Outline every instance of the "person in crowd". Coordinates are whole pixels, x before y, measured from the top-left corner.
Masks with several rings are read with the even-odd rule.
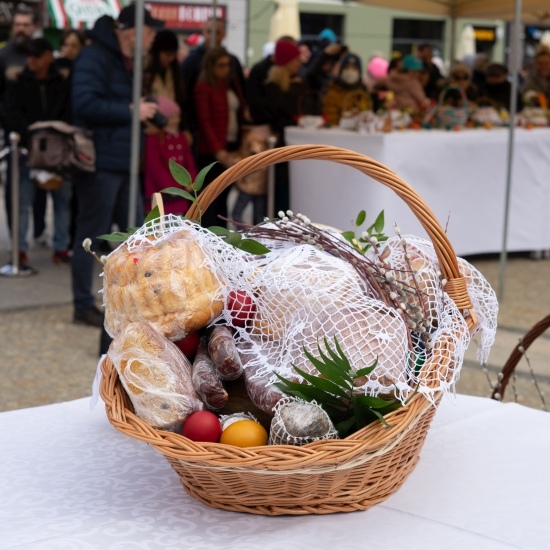
[[[304,40],[299,40],[298,45],[300,52],[300,60],[302,64],[302,67],[307,67],[311,59],[312,55],[312,50],[310,45],[308,41]]]
[[[479,96],[479,90],[476,85],[472,81],[472,73],[469,67],[464,63],[456,63],[450,67],[449,77],[447,84],[453,86],[457,86],[463,89],[469,102],[472,103],[476,101]]]
[[[439,95],[440,85],[442,79],[442,75],[439,69],[435,63],[433,63],[433,55],[432,46],[426,42],[417,46],[417,55],[423,63],[427,73],[426,82],[424,85],[424,91],[426,96],[430,99],[437,100]]]
[[[508,69],[504,64],[498,63],[491,63],[486,70],[486,83],[481,91],[480,95],[491,100],[497,108],[503,108],[509,110],[512,94],[512,87],[511,83],[508,79]],[[517,94],[517,111],[521,110],[521,94]]]
[[[59,68],[67,68],[72,70],[73,63],[80,52],[85,46],[85,37],[83,33],[77,29],[66,29],[62,34],[59,51],[59,55],[55,62]]]
[[[325,116],[327,124],[334,126],[338,125],[343,111],[356,109],[359,110],[367,110],[371,108],[372,104],[366,88],[361,79],[362,73],[362,66],[361,59],[356,54],[348,54],[342,60],[338,77],[329,84],[327,91],[323,98],[323,115]]]
[[[6,120],[7,110],[5,98],[6,83],[8,75],[17,72],[26,66],[29,46],[31,39],[38,29],[38,15],[29,7],[21,3],[16,8],[13,16],[12,27],[12,38],[0,50],[0,123],[4,131],[4,139],[8,141],[9,131]],[[9,228],[12,224],[11,200],[11,156],[7,157],[7,180],[9,184],[5,186],[5,206]],[[35,272],[27,267],[28,261],[27,254],[21,251],[19,258],[19,268],[21,272]],[[28,170],[22,157],[19,169],[20,179],[25,178]]]
[[[379,55],[375,55],[369,60],[364,80],[372,101],[372,108],[374,112],[378,111],[383,105],[384,101],[383,95],[387,92],[387,87],[383,85],[384,79],[387,79],[390,64],[388,61]]]
[[[170,172],[169,161],[172,160],[187,170],[194,181],[197,174],[194,160],[186,134],[181,129],[181,106],[171,98],[162,95],[157,97],[158,111],[166,119],[166,125],[161,129],[147,136],[145,148],[145,172],[144,177],[145,199],[145,211],[151,211],[151,198],[153,194],[169,187],[174,187],[174,179]],[[179,215],[184,215],[189,208],[190,202],[184,198],[166,194],[163,196],[164,212]]]
[[[70,89],[68,72],[57,68],[54,63],[53,48],[50,42],[43,38],[37,38],[30,41],[26,67],[10,73],[6,82],[5,103],[7,113],[6,130],[18,132],[21,137],[21,146],[26,147],[28,143],[28,127],[35,122],[54,120],[70,122],[71,118],[70,99]],[[71,186],[66,181],[58,190],[51,191],[54,207],[55,224],[53,261],[57,263],[69,263],[68,251]],[[29,218],[29,211],[33,204],[36,185],[32,179],[28,167],[23,165],[20,175],[19,198],[19,246],[23,267],[28,271],[33,269],[28,265],[27,254],[28,245],[26,240]]]
[[[404,58],[403,56],[399,54],[392,57],[390,61],[388,66],[387,73],[388,75],[392,74],[396,74],[400,72],[403,67],[403,62]]]
[[[191,118],[190,123],[193,130],[197,128],[196,112],[197,108],[195,101],[196,96],[194,89],[202,70],[204,57],[208,51],[212,46],[212,34],[214,34],[215,40],[215,47],[221,47],[226,35],[226,25],[225,21],[218,19],[210,19],[204,23],[202,31],[204,38],[202,44],[194,48],[184,60],[181,66],[186,87],[187,92],[191,100]],[[245,91],[245,79],[242,67],[237,57],[229,53],[231,62],[231,77],[237,81],[241,90]]]
[[[534,61],[533,70],[521,87],[521,91],[522,95],[529,91],[535,91],[544,94],[546,97],[548,102],[550,103],[550,49],[543,47],[538,50],[535,56]]]
[[[180,120],[181,128],[186,134],[188,140],[191,144],[192,138],[189,129],[188,115],[189,111],[189,99],[185,87],[185,83],[177,59],[179,45],[177,35],[169,30],[163,29],[157,33],[151,47],[148,65],[145,72],[144,84],[147,95],[155,99],[161,96],[167,97],[178,104],[180,111]]]
[[[307,92],[307,86],[298,75],[301,64],[300,51],[297,45],[288,41],[277,41],[274,57],[275,65],[269,70],[266,87],[266,104],[269,108],[268,114],[271,130],[277,137],[277,146],[285,146],[284,131],[286,127],[296,125],[297,118],[300,112],[300,105],[301,99]],[[275,203],[276,211],[287,210],[289,206],[289,179],[287,163],[276,164],[275,171],[277,184],[276,189]]]
[[[152,118],[158,110],[158,104],[142,98],[138,105],[132,105],[132,71],[136,37],[135,29],[136,5],[131,3],[120,11],[117,21],[108,16],[101,16],[94,25],[92,44],[84,49],[76,60],[73,71],[72,88],[73,110],[76,124],[92,129],[96,151],[96,173],[78,177],[74,186],[78,202],[76,237],[72,265],[72,284],[74,308],[74,322],[99,327],[103,326],[103,314],[95,305],[95,300],[92,294],[92,282],[94,258],[80,246],[84,239],[91,238],[93,249],[97,250],[98,244],[97,236],[109,232],[114,219],[123,231],[127,226],[129,203],[131,123],[133,109],[138,109],[140,121],[144,122]],[[143,43],[138,46],[143,53],[148,51],[155,37],[155,29],[162,26],[162,22],[153,18],[149,11],[144,9]],[[137,220],[139,224],[142,213],[137,212]]]
[[[489,55],[483,52],[473,55],[470,62],[469,60],[469,56],[466,56],[464,61],[466,65],[471,68],[471,82],[478,91],[484,87],[486,83],[486,70],[491,62]]]
[[[266,96],[265,89],[267,78],[269,71],[274,64],[275,43],[271,43],[272,45],[262,60],[255,64],[251,69],[246,84],[246,97],[252,120],[255,124],[264,124],[269,123],[269,111],[266,105]],[[294,37],[289,36],[284,36],[278,39],[295,43]]]
[[[301,69],[300,74],[310,90],[321,95],[325,93],[329,83],[335,77],[334,72],[338,70],[338,65],[341,60],[348,52],[348,48],[342,44],[338,43],[334,34],[334,41],[326,39],[321,40],[322,50],[320,47],[312,56],[308,66]]]
[[[430,106],[430,101],[425,94],[420,81],[420,74],[423,68],[423,62],[417,57],[409,53],[403,58],[402,67],[398,72],[390,72],[387,78],[382,80],[380,84],[394,94],[394,108],[401,109],[423,110]]]
[[[204,58],[204,64],[195,88],[195,101],[198,126],[198,168],[202,169],[214,162],[218,161],[208,173],[204,183],[209,183],[235,162],[231,153],[238,150],[241,125],[247,116],[247,107],[239,80],[233,75],[231,55],[223,47],[219,46],[208,50]],[[222,192],[202,215],[202,225],[206,227],[214,225],[225,226],[226,222],[217,216],[227,217],[227,199],[229,192],[228,188]]]
[[[55,66],[64,74],[70,75],[74,60],[80,51],[84,46],[84,37],[81,32],[75,29],[66,29],[62,34],[59,51],[59,55],[54,61]],[[33,208],[33,222],[35,242],[40,244],[47,245],[47,238],[45,233],[46,225],[46,209],[48,192],[37,186]],[[68,247],[71,250],[74,238],[76,208],[77,210],[75,195],[71,191],[70,220],[70,237]],[[53,259],[54,263],[68,263],[69,257],[65,254],[61,256],[54,254]],[[71,186],[70,182],[66,181],[64,185]],[[55,201],[56,193],[52,193],[52,197]]]

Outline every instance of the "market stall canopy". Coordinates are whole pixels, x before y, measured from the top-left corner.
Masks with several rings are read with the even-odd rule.
[[[46,0],[46,3],[52,27],[61,29],[68,28],[92,28],[96,20],[103,15],[108,15],[114,18],[118,17],[120,10],[130,1],[112,0]]]
[[[386,8],[407,10],[409,11],[456,18],[483,18],[513,20],[515,16],[515,10],[516,4],[515,0],[358,0],[359,3],[374,5]],[[531,22],[545,20],[550,20],[550,5],[547,0],[522,0],[522,21]]]

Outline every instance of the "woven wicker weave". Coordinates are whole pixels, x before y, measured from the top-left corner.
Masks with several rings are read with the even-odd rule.
[[[164,455],[177,473],[186,492],[210,506],[235,511],[267,515],[298,514],[320,514],[364,510],[387,498],[400,487],[416,464],[436,407],[418,393],[407,405],[387,415],[387,422],[393,426],[388,429],[379,422],[373,423],[343,440],[323,440],[300,447],[288,446],[265,446],[244,449],[223,444],[194,442],[177,434],[153,429],[134,414],[131,403],[109,358],[103,362],[100,390],[110,422],[124,434],[149,443]],[[187,215],[193,219],[212,202],[219,193],[238,178],[271,164],[293,160],[310,159],[329,160],[351,166],[394,190],[412,209],[430,236],[438,255],[443,276],[448,280],[446,290],[466,316],[470,329],[475,325],[475,318],[468,313],[471,307],[464,280],[459,274],[456,256],[443,230],[426,205],[406,183],[384,166],[365,156],[346,150],[328,146],[304,145],[275,149],[245,159],[226,171],[203,191],[197,205],[193,205]],[[429,361],[422,367],[434,371],[443,366]]]

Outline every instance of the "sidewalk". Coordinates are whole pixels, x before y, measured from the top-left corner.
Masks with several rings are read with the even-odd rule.
[[[98,359],[100,330],[73,324],[70,267],[55,265],[51,260],[51,249],[33,246],[29,251],[30,264],[40,272],[32,277],[0,278],[0,342],[2,373],[2,382],[0,386],[0,411],[29,407],[75,399],[89,395]],[[528,255],[513,255],[508,261],[505,284],[505,295],[500,307],[497,340],[490,357],[488,366],[493,380],[520,337],[534,324],[550,312],[550,260],[532,260]],[[490,388],[485,375],[475,360],[476,346],[473,341],[467,353],[457,390],[461,393],[486,396],[490,395]],[[539,338],[531,348],[529,353],[539,381],[550,401],[550,332]],[[521,365],[518,385],[521,402],[539,408],[541,402],[534,392],[527,365]],[[496,256],[469,259],[478,268],[497,290],[499,261]],[[9,243],[3,200],[4,190],[0,185],[0,267],[9,260]],[[100,266],[97,265],[96,290],[101,289]],[[513,393],[511,386],[507,391],[506,397],[512,399]]]

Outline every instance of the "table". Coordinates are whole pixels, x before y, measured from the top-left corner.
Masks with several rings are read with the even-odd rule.
[[[459,395],[456,400],[444,398],[428,435],[419,463],[399,491],[386,501],[366,511],[325,516],[263,517],[212,509],[189,497],[180,486],[178,478],[162,455],[149,446],[119,433],[108,422],[101,402],[91,413],[88,399],[1,413],[2,450],[0,458],[0,548],[35,549],[201,549],[277,550],[394,548],[437,550],[455,549],[498,550],[517,548],[547,550],[550,538],[547,507],[550,500],[550,478],[547,465],[550,454],[550,414],[514,404],[504,404],[487,399]]]
[[[462,255],[501,252],[503,236],[506,180],[506,160],[508,133],[506,129],[469,129],[458,132],[437,130],[423,131],[408,130],[376,135],[366,135],[338,129],[306,130],[290,126],[285,133],[287,145],[324,144],[346,148],[367,155],[384,164],[412,186],[433,211],[443,227],[448,226],[448,234],[457,254]],[[396,221],[403,232],[423,236],[427,235],[408,208],[393,192],[352,168],[322,161],[297,161],[290,164],[291,209],[306,214],[310,219],[337,227],[342,230],[350,230],[359,210],[366,209],[371,224],[383,208],[386,215],[386,234],[393,235],[392,226]],[[515,135],[507,251],[541,251],[550,249],[550,129],[516,130]]]

